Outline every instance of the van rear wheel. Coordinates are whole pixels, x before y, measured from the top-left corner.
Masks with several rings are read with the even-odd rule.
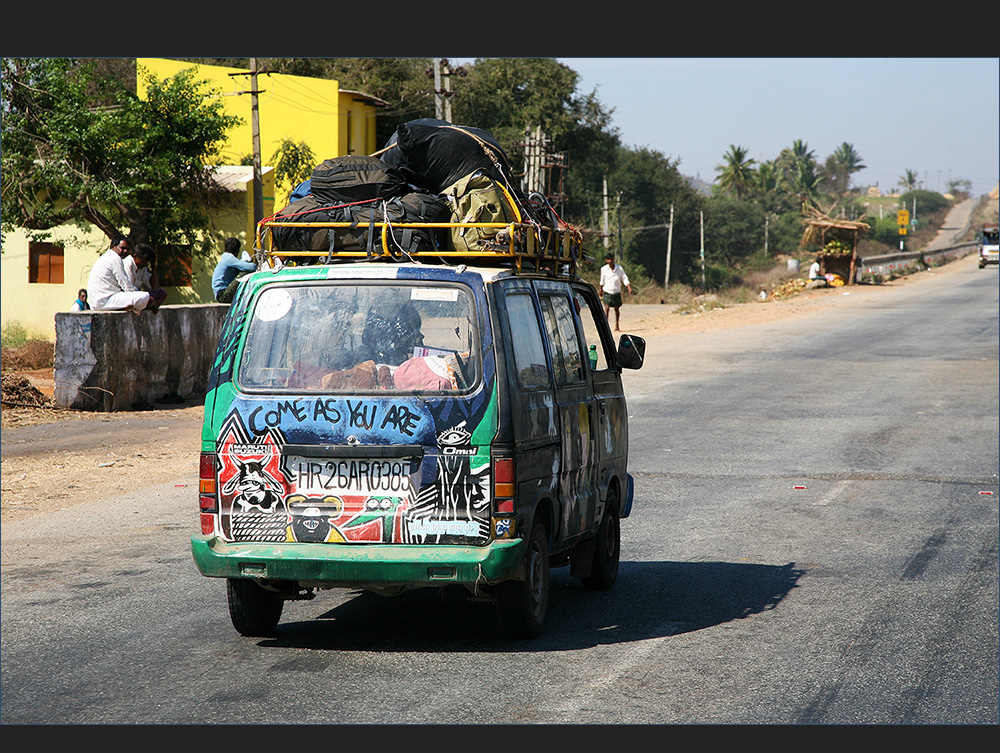
[[[615,583],[619,569],[620,555],[620,531],[617,494],[611,493],[608,498],[604,514],[599,525],[591,573],[580,580],[586,588],[594,590],[603,590],[610,589]]]
[[[283,611],[283,600],[251,580],[228,578],[227,583],[227,597],[232,624],[241,635],[248,637],[267,637],[273,635]]]
[[[511,638],[533,638],[541,634],[547,610],[549,595],[549,566],[548,535],[544,526],[537,522],[532,527],[526,554],[526,580],[507,581],[498,585],[496,591],[498,617],[503,632]]]

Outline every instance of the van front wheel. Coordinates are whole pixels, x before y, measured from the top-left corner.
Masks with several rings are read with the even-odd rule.
[[[283,610],[284,601],[251,580],[228,578],[227,583],[227,596],[232,625],[242,635],[248,637],[267,637],[273,635]]]
[[[547,610],[549,595],[549,555],[546,528],[537,522],[532,527],[526,554],[526,580],[507,581],[498,585],[496,591],[498,616],[503,633],[514,638],[534,638],[541,633]]]

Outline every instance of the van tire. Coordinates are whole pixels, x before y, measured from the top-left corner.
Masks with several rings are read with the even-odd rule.
[[[248,637],[268,637],[273,635],[281,617],[284,601],[251,580],[228,578],[227,583],[227,597],[232,625],[242,635]]]
[[[541,523],[535,521],[528,539],[525,555],[526,579],[507,581],[499,584],[496,589],[496,601],[499,620],[502,631],[510,638],[534,638],[541,634],[548,606],[550,578],[548,540],[548,533]]]
[[[617,494],[612,491],[609,495],[601,522],[598,529],[591,573],[580,580],[587,590],[607,590],[613,586],[617,578],[620,559],[620,531]]]

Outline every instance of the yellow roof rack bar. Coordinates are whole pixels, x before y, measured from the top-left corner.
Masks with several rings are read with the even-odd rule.
[[[511,267],[517,271],[532,271],[571,275],[576,273],[576,265],[582,258],[582,234],[573,228],[556,228],[524,222],[497,223],[423,222],[307,222],[279,221],[269,218],[258,223],[255,246],[258,262],[264,261],[273,269],[277,259],[288,265],[357,260],[391,262],[410,261],[424,263],[469,263],[478,265]],[[375,242],[371,251],[361,250],[328,249],[312,250],[275,248],[273,228],[299,228],[328,229],[361,227],[378,229],[382,243]],[[489,228],[497,231],[492,241],[482,243],[474,250],[461,250],[451,247],[447,240],[448,232],[439,234],[445,242],[441,249],[413,251],[403,250],[393,239],[391,230],[404,228],[450,230],[457,228]]]

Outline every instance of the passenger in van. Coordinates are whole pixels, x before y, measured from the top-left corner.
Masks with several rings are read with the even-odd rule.
[[[357,362],[369,359],[379,363],[397,366],[414,355],[414,348],[423,345],[422,324],[420,315],[412,303],[406,303],[374,308],[368,313],[361,340],[362,344],[358,354]]]

